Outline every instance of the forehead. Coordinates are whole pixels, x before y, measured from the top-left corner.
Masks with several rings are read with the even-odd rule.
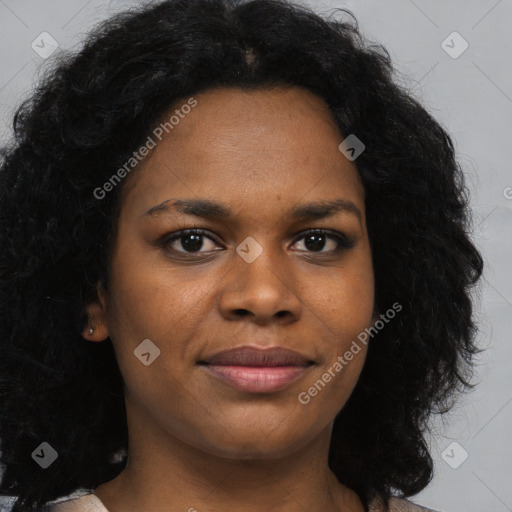
[[[194,96],[196,106],[181,116],[171,130],[158,140],[149,158],[142,162],[126,188],[125,200],[139,211],[147,206],[146,210],[169,197],[209,197],[249,206],[249,200],[259,197],[259,208],[263,207],[262,200],[279,197],[283,202],[295,202],[308,194],[313,198],[330,199],[344,194],[364,208],[364,191],[355,165],[337,149],[343,138],[325,102],[309,91],[296,87],[258,90],[244,90],[232,88],[215,89]],[[167,120],[188,101],[186,97],[174,105],[161,119]]]
[[[251,144],[251,137],[258,138],[261,143],[267,133],[279,138],[276,143],[284,142],[287,134],[292,135],[309,132],[309,137],[314,137],[320,128],[319,136],[326,136],[329,132],[337,138],[342,137],[326,103],[322,99],[305,89],[297,87],[275,87],[270,89],[257,89],[219,88],[206,91],[196,96],[197,106],[192,109],[169,134],[164,134],[165,141],[171,143],[197,143],[211,141],[230,143],[246,143],[246,148],[255,151],[262,149],[256,144]],[[186,101],[185,99],[177,102],[163,118],[168,118],[170,113],[180,108]],[[288,144],[294,141],[289,139]]]

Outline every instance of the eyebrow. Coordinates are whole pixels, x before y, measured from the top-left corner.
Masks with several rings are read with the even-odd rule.
[[[168,199],[151,208],[140,217],[155,216],[164,212],[169,212],[171,208],[178,212],[206,219],[219,219],[228,218],[233,214],[227,205],[207,199]],[[284,217],[296,220],[312,220],[321,219],[332,216],[338,213],[348,213],[356,216],[362,225],[363,219],[362,214],[359,208],[353,202],[341,198],[333,200],[329,200],[317,201],[299,205],[292,208]]]

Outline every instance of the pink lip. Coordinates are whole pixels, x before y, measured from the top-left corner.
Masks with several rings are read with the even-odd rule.
[[[262,366],[242,366],[220,365],[206,365],[202,367],[213,375],[219,378],[240,390],[253,393],[267,393],[280,391],[302,376],[309,366],[274,366],[270,367]]]
[[[203,363],[215,365],[263,366],[275,366],[306,365],[312,363],[311,359],[295,351],[282,347],[270,347],[264,348],[253,346],[243,346],[219,352],[203,361]]]
[[[219,352],[199,363],[211,375],[240,390],[253,393],[266,393],[280,391],[301,377],[314,362],[309,358],[295,351],[281,347],[262,348],[254,346],[243,346]]]

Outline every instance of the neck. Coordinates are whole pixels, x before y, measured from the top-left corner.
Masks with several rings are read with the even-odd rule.
[[[290,512],[300,510],[331,512],[363,512],[364,508],[355,492],[340,484],[328,466],[328,454],[332,423],[321,434],[301,448],[277,458],[229,458],[209,453],[182,441],[146,421],[139,415],[131,417],[127,403],[130,439],[130,447],[128,464],[121,474],[113,480],[98,487],[95,492],[109,512],[159,512],[172,510],[222,512],[260,512],[267,509],[276,512]]]

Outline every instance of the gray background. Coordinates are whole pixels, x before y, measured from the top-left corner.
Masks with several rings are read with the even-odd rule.
[[[512,31],[512,0],[433,0],[368,0],[326,1],[302,1],[321,14],[331,14],[334,8],[343,7],[350,9],[357,17],[363,34],[388,48],[399,74],[396,78],[414,94],[453,136],[460,163],[465,169],[474,211],[474,238],[483,254],[486,266],[484,278],[475,296],[477,319],[480,325],[479,345],[487,350],[478,358],[477,389],[461,399],[457,407],[442,420],[434,419],[430,443],[435,463],[436,475],[430,486],[412,500],[421,504],[447,512],[512,511],[512,428],[512,346],[510,339],[512,304],[512,276],[508,266],[512,247],[512,175],[510,168],[512,157]],[[3,145],[10,137],[14,108],[29,95],[41,69],[51,61],[43,59],[31,48],[31,44],[44,30],[57,40],[60,48],[78,48],[85,33],[98,22],[117,11],[136,5],[134,1],[64,0],[0,0],[0,140]],[[470,46],[455,59],[443,49],[442,42],[456,30]],[[461,40],[451,37],[444,43],[452,47],[451,52],[460,53]],[[460,462],[465,450],[467,458],[458,468],[450,467]]]

